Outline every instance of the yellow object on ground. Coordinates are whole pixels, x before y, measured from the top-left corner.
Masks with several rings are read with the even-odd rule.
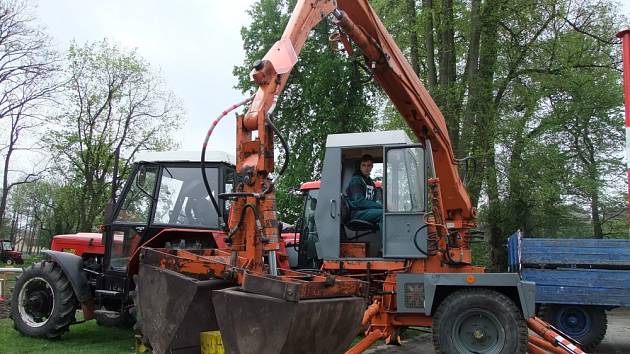
[[[147,353],[148,351],[148,349],[142,341],[140,336],[136,334],[135,339],[135,353]]]
[[[208,331],[206,332],[201,332],[200,335],[201,350],[201,354],[224,354],[224,350],[221,336],[219,331]]]

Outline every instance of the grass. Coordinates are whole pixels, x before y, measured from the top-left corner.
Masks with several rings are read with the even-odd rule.
[[[6,354],[39,353],[62,354],[71,354],[88,353],[100,354],[135,353],[133,330],[129,329],[99,326],[94,320],[71,326],[69,331],[59,339],[52,340],[27,337],[14,330],[12,320],[7,318],[9,301],[0,303],[0,353]],[[7,277],[8,282],[7,301],[11,298],[10,290],[15,282],[15,274]],[[25,259],[25,265],[19,265],[25,267],[40,260],[34,257]],[[81,316],[79,311],[76,316]]]
[[[9,319],[2,319],[0,322],[0,352],[8,354],[44,353],[51,354],[77,354],[81,353],[98,354],[135,353],[133,332],[129,329],[106,327],[97,325],[95,321],[91,321],[71,326],[69,332],[63,335],[60,339],[52,340],[33,338],[21,335],[17,331],[13,329],[13,322]]]

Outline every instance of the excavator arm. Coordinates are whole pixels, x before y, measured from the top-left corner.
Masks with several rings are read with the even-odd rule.
[[[374,11],[366,0],[312,0],[299,1],[281,38],[262,59],[254,64],[251,76],[259,87],[247,112],[239,122],[237,137],[237,172],[251,184],[242,186],[243,192],[260,193],[273,187],[266,185],[269,173],[273,171],[273,135],[269,118],[273,111],[277,99],[285,86],[291,71],[310,32],[321,21],[328,18],[335,22],[340,29],[342,40],[348,52],[353,51],[349,39],[361,50],[371,73],[403,117],[420,142],[430,141],[435,169],[435,177],[430,183],[437,188],[434,214],[441,216],[437,223],[447,225],[449,229],[466,230],[474,226],[475,211],[459,175],[457,165],[443,115]],[[260,213],[261,222],[264,227],[264,238],[271,241],[272,246],[259,247],[254,257],[260,260],[265,250],[275,249],[277,242],[275,222],[275,207],[263,201]],[[250,229],[234,236],[237,244],[247,243],[245,234],[257,234],[251,225],[256,225],[251,215],[245,225],[250,225]],[[265,198],[268,202],[274,198]],[[255,202],[251,198],[247,203]]]

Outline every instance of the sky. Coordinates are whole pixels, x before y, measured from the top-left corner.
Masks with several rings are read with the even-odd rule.
[[[161,0],[109,0],[105,1],[87,0],[39,0],[35,9],[35,14],[60,51],[64,54],[73,39],[80,45],[89,42],[99,41],[105,38],[128,49],[134,49],[160,73],[166,85],[183,103],[185,111],[182,128],[175,136],[175,141],[179,143],[179,150],[200,151],[208,126],[225,108],[245,98],[235,87],[236,81],[232,74],[233,66],[243,64],[244,54],[240,32],[241,28],[249,23],[248,10],[254,0],[232,0],[228,1],[206,0],[167,1]],[[235,127],[233,114],[222,120],[212,136],[208,150],[220,150],[235,154]]]

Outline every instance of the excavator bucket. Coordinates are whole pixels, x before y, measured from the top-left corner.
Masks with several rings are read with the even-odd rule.
[[[154,353],[199,353],[200,341],[200,332],[218,329],[217,322],[211,296],[212,290],[223,289],[234,284],[221,280],[198,280],[172,271],[146,264],[141,264],[136,286],[141,321],[140,325],[144,341],[149,343]]]
[[[290,301],[276,297],[246,292],[240,288],[236,287],[213,292],[213,301],[225,351],[232,354],[267,353],[282,354],[299,353],[303,354],[316,353],[342,353],[346,351],[357,334],[365,307],[365,299],[358,297],[321,298]]]
[[[253,273],[242,268],[248,261],[240,258],[232,260],[241,267],[230,266],[230,252],[213,249],[192,251],[142,248],[141,265],[138,283],[141,315],[147,319],[144,332],[153,348],[154,353],[175,352],[189,348],[193,343],[198,352],[200,332],[218,328],[221,334],[225,352],[236,354],[259,353],[343,353],[349,346],[358,331],[365,307],[368,288],[366,283],[349,277],[306,273],[283,269],[280,276]],[[206,280],[220,276],[231,281]],[[198,321],[203,320],[206,327],[200,326]],[[236,283],[241,287],[230,287]]]

